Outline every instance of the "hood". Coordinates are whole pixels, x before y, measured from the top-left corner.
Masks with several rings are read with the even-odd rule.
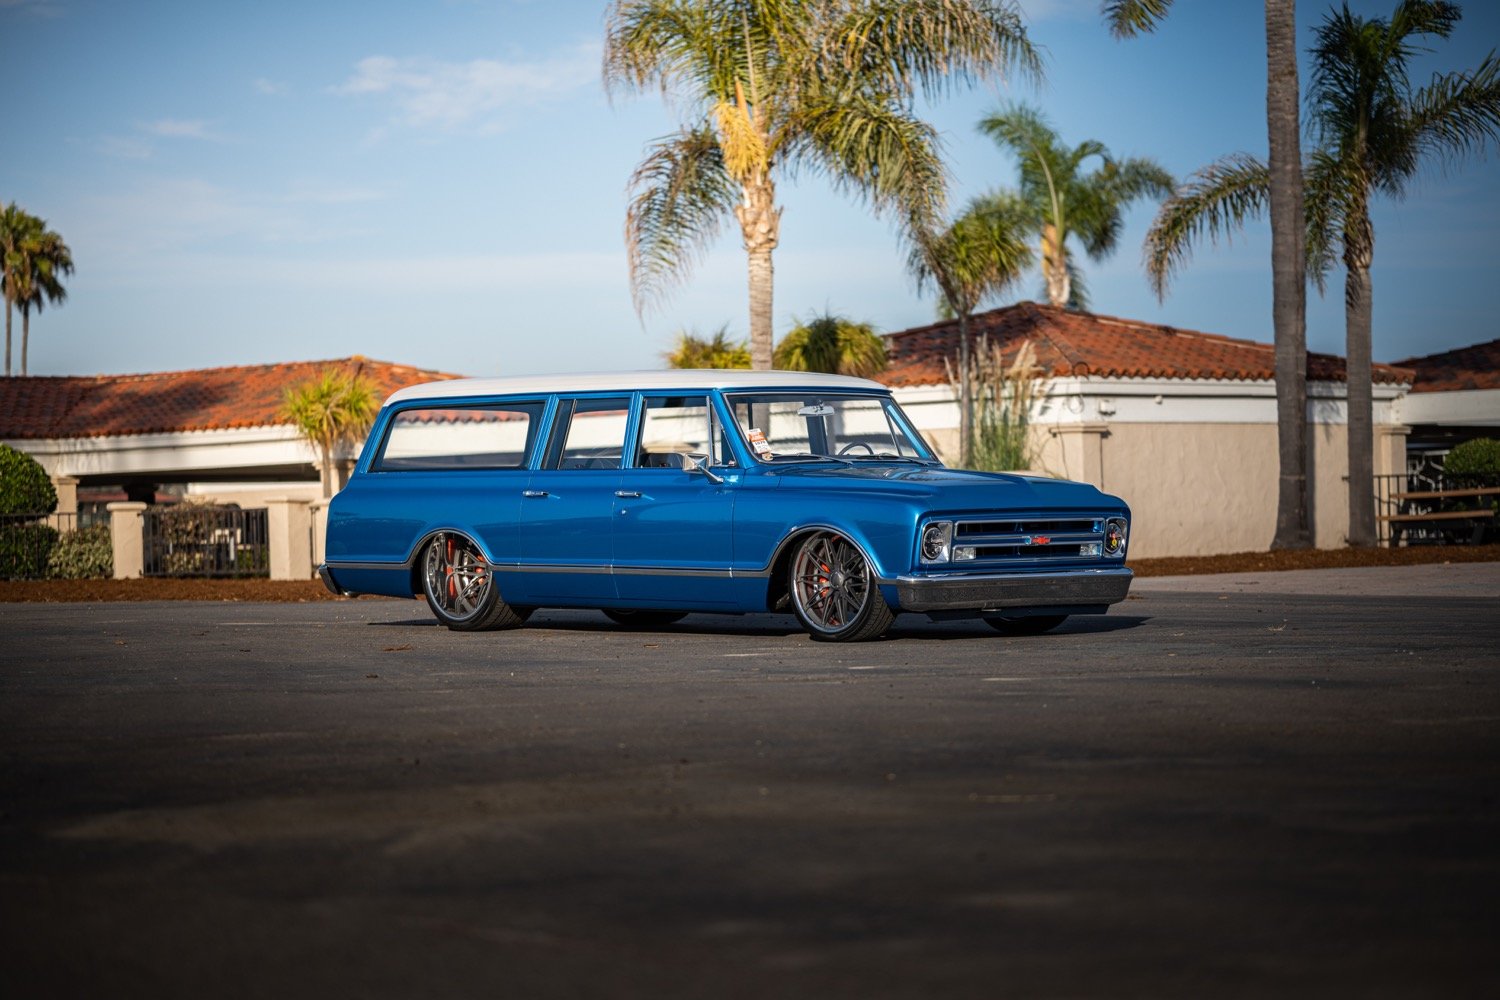
[[[1070,507],[1074,508],[1125,507],[1124,503],[1089,484],[1021,474],[980,472],[937,467],[895,466],[870,463],[851,466],[818,464],[777,467],[770,474],[779,480],[782,489],[836,490],[845,485],[865,495],[875,492],[922,500],[930,510],[942,510]]]

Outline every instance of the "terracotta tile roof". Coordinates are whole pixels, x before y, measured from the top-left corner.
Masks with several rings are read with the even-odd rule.
[[[1038,363],[1053,377],[1087,376],[1231,380],[1271,380],[1274,376],[1274,348],[1268,344],[1092,313],[1072,311],[1030,301],[974,315],[970,323],[976,342],[986,337],[999,345],[1008,362],[1023,341],[1030,340],[1038,356]],[[886,335],[889,367],[880,380],[897,387],[947,382],[943,358],[957,358],[957,320],[951,320]],[[1342,381],[1345,377],[1343,358],[1309,352],[1308,379],[1316,381]],[[1410,383],[1411,371],[1387,365],[1374,365],[1376,383]]]
[[[1426,356],[1407,359],[1397,363],[1415,371],[1417,380],[1412,392],[1500,389],[1500,338],[1483,343]]]
[[[285,388],[317,378],[326,368],[359,373],[374,385],[379,400],[402,386],[458,376],[363,358],[358,355],[342,359],[129,375],[105,375],[81,377],[0,377],[0,439],[83,437],[240,428],[284,423],[278,416]]]

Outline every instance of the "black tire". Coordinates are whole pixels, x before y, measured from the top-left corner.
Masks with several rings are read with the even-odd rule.
[[[686,612],[642,610],[602,609],[605,616],[616,623],[626,628],[648,630],[662,627],[675,623],[686,616]]]
[[[440,623],[454,631],[479,631],[517,628],[526,621],[533,609],[514,608],[502,600],[491,569],[476,545],[461,534],[441,531],[429,542],[422,554],[422,577],[424,594],[433,613]]]
[[[992,627],[1003,634],[1021,636],[1039,635],[1060,626],[1067,618],[1066,614],[1052,616],[1029,616],[1009,618],[998,616],[985,617],[985,621]]]
[[[788,587],[792,609],[802,626],[815,641],[856,642],[875,639],[888,629],[895,616],[880,594],[868,561],[851,541],[833,532],[818,532],[798,543],[789,566]]]

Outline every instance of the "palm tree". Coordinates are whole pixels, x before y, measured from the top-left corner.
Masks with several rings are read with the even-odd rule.
[[[801,322],[790,331],[775,348],[774,363],[779,370],[822,372],[870,378],[884,370],[887,363],[884,341],[869,323],[856,323],[842,316],[826,313]]]
[[[1327,16],[1317,32],[1309,97],[1310,129],[1324,147],[1338,199],[1327,220],[1337,229],[1345,269],[1346,337],[1349,418],[1350,545],[1375,544],[1371,358],[1372,298],[1370,268],[1375,244],[1368,203],[1377,191],[1399,198],[1427,155],[1436,154],[1448,161],[1478,151],[1500,136],[1500,65],[1492,51],[1473,72],[1438,75],[1426,86],[1413,89],[1406,70],[1420,36],[1447,38],[1462,15],[1456,4],[1429,0],[1400,0],[1388,21],[1354,16],[1346,5]],[[1325,225],[1323,245],[1330,245]]]
[[[1311,545],[1306,492],[1306,352],[1303,223],[1304,218],[1298,107],[1299,93],[1294,0],[1265,0],[1267,51],[1267,117],[1270,185],[1269,198],[1272,237],[1273,305],[1279,465],[1277,517],[1271,548],[1305,548]],[[1168,13],[1173,0],[1105,0],[1103,8],[1106,19],[1116,37],[1129,37],[1152,30]]]
[[[665,355],[669,367],[680,369],[750,369],[750,355],[746,342],[730,342],[727,327],[723,326],[710,338],[706,339],[684,331],[679,333],[676,347]]]
[[[35,231],[40,228],[40,221],[27,213],[13,202],[0,208],[0,291],[4,300],[6,324],[5,359],[5,376],[12,375],[12,322],[13,308],[16,302],[16,289],[22,264],[18,248]]]
[[[330,368],[323,371],[318,378],[285,389],[281,416],[293,424],[303,437],[319,449],[321,462],[320,473],[323,497],[331,497],[334,491],[333,451],[338,445],[358,441],[368,430],[379,408],[379,402],[371,385],[359,372],[346,373]]]
[[[45,221],[21,212],[22,217],[13,228],[8,228],[4,259],[4,276],[7,311],[7,375],[10,374],[9,359],[10,308],[13,304],[21,313],[22,327],[20,375],[28,375],[29,321],[32,309],[41,312],[47,303],[62,303],[67,296],[61,279],[74,271],[71,251],[60,235],[47,229]]]
[[[748,262],[750,339],[753,368],[772,365],[772,254],[779,241],[780,208],[775,199],[775,180],[787,169],[821,175],[872,205],[877,212],[895,211],[908,233],[935,222],[942,215],[945,186],[937,132],[911,110],[916,92],[939,93],[951,85],[1015,69],[1039,77],[1041,64],[1011,0],[830,0],[820,3],[788,3],[783,0],[615,0],[607,16],[604,63],[606,89],[613,93],[657,87],[686,110],[680,131],[655,140],[631,179],[626,234],[633,297],[639,313],[685,277],[731,213],[738,223]]]
[[[1025,241],[1029,231],[1027,206],[1014,194],[1000,193],[976,198],[957,219],[940,231],[922,234],[912,245],[907,268],[915,275],[920,290],[932,285],[939,291],[945,308],[958,318],[959,330],[960,437],[960,465],[967,465],[972,458],[973,432],[973,351],[969,329],[971,317],[981,302],[1013,285],[1035,260]]]
[[[1101,261],[1115,250],[1122,225],[1122,212],[1132,201],[1145,196],[1165,197],[1172,193],[1174,178],[1153,160],[1142,158],[1114,159],[1104,145],[1092,139],[1068,148],[1040,112],[1023,105],[1010,105],[981,120],[979,129],[1018,158],[1020,170],[1020,196],[1026,208],[1028,226],[1040,239],[1040,258],[1049,301],[1056,307],[1082,308],[1088,303],[1069,244],[1076,237],[1091,260]],[[1084,174],[1083,163],[1097,158],[1098,167]]]
[[[1348,412],[1349,544],[1364,547],[1376,542],[1373,497],[1373,423],[1371,358],[1373,229],[1368,206],[1377,191],[1399,197],[1428,153],[1455,159],[1500,138],[1500,64],[1492,53],[1473,72],[1438,75],[1426,88],[1412,89],[1405,70],[1417,35],[1449,36],[1460,15],[1455,5],[1427,0],[1401,0],[1388,21],[1353,16],[1346,7],[1327,16],[1317,32],[1308,102],[1313,132],[1322,143],[1304,169],[1308,271],[1321,289],[1337,248],[1345,269],[1345,296]],[[1147,239],[1148,270],[1160,296],[1170,274],[1185,264],[1192,240],[1204,236],[1216,239],[1262,212],[1271,181],[1267,167],[1252,156],[1237,153],[1201,170],[1161,212]]]

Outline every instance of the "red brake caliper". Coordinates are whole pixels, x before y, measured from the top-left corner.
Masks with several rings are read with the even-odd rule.
[[[456,599],[457,593],[457,586],[454,577],[454,561],[455,543],[453,539],[449,538],[446,544],[446,555],[444,571],[447,578],[447,589],[450,599]]]

